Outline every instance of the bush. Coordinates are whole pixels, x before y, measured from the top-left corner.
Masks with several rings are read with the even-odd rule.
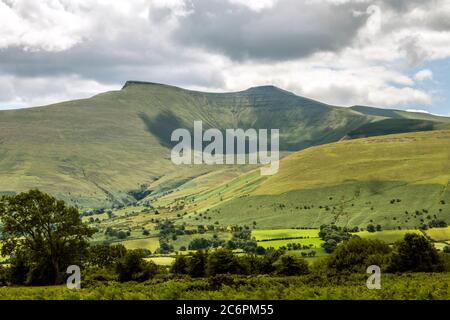
[[[319,237],[325,242],[321,245],[328,254],[332,252],[337,248],[337,244],[345,240],[348,240],[351,236],[348,229],[339,227],[334,224],[329,225],[324,225],[320,226]]]
[[[366,268],[371,265],[378,265],[381,267],[387,265],[391,249],[387,244],[378,240],[372,240],[362,239],[358,237],[354,237],[349,240],[344,242],[330,255],[326,261],[326,264],[328,271],[339,273],[361,272],[365,272]]]
[[[102,245],[95,245],[89,248],[88,252],[88,256],[87,263],[91,266],[102,268],[109,268],[113,266],[116,262],[126,254],[127,250],[122,244],[114,245],[100,244]]]
[[[86,269],[82,269],[82,283],[83,287],[95,287],[97,286],[99,282],[108,282],[117,280],[117,278],[116,274],[109,269],[97,267],[91,267]]]
[[[288,254],[284,254],[273,264],[276,273],[280,275],[289,276],[303,275],[309,273],[309,269],[308,264],[305,259],[295,255]]]
[[[10,269],[7,267],[1,266],[0,264],[0,286],[6,286],[9,284],[10,280]]]
[[[229,274],[238,273],[240,268],[234,256],[232,251],[225,249],[218,249],[208,256],[206,266],[206,274],[209,276],[214,276],[220,274]]]
[[[183,255],[178,255],[175,260],[171,267],[171,273],[179,275],[183,275],[188,274],[188,259]]]
[[[118,276],[118,279],[120,282],[135,281],[141,282],[149,279],[156,275],[158,270],[156,264],[151,261],[145,261],[143,258],[142,252],[133,250],[130,250],[117,262],[116,267],[116,272]]]
[[[205,275],[205,270],[207,257],[207,253],[201,250],[195,252],[193,256],[189,259],[187,270],[189,275],[192,277],[204,277]]]
[[[198,238],[191,241],[188,246],[189,250],[198,250],[207,249],[211,247],[212,246],[212,242],[210,240],[203,238]]]
[[[443,271],[444,267],[443,262],[440,257],[437,250],[429,240],[423,236],[416,234],[406,234],[403,240],[397,243],[395,252],[392,258],[389,270],[393,272],[438,272]]]

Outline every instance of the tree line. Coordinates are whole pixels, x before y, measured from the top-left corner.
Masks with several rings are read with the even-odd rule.
[[[332,226],[322,226],[320,235],[326,242],[333,245],[332,254],[311,265],[302,257],[283,250],[270,248],[259,254],[251,253],[236,255],[232,250],[225,248],[217,248],[213,250],[198,250],[191,254],[179,254],[170,268],[159,266],[147,258],[149,253],[144,250],[128,250],[122,245],[89,245],[89,238],[97,231],[83,223],[77,209],[66,206],[64,202],[37,190],[33,190],[14,196],[3,196],[0,201],[1,241],[1,255],[9,257],[10,266],[0,268],[0,285],[48,285],[64,283],[68,265],[79,265],[83,271],[83,278],[89,283],[98,281],[143,282],[160,275],[175,277],[214,277],[225,274],[244,275],[260,275],[295,276],[313,273],[333,275],[341,274],[364,273],[368,265],[379,265],[384,272],[435,272],[450,271],[450,254],[439,253],[427,238],[416,234],[406,234],[403,240],[397,243],[392,247],[381,241],[363,239],[349,235],[349,231]],[[249,233],[242,230],[234,234],[234,239],[248,241]]]

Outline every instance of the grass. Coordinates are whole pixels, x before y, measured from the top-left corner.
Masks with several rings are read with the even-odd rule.
[[[252,230],[252,236],[258,241],[272,239],[292,238],[299,237],[309,238],[318,237],[319,229],[276,229],[272,230]]]
[[[416,230],[410,229],[412,230],[385,230],[377,232],[373,232],[363,231],[355,233],[355,235],[357,235],[362,238],[366,239],[375,240],[380,240],[390,244],[403,239],[405,234],[409,233],[413,233],[421,235],[423,235],[423,234],[420,230]]]
[[[155,264],[163,266],[171,266],[175,260],[175,258],[173,257],[166,256],[163,256],[159,257],[154,257],[146,258],[147,261],[153,261]]]
[[[157,249],[159,248],[159,238],[146,238],[144,239],[128,240],[120,242],[122,244],[128,249],[147,249],[153,252]]]
[[[177,240],[171,240],[170,242],[174,247],[176,251],[180,250],[180,247],[185,246],[183,247],[188,248],[191,241],[195,239],[202,238],[209,239],[207,240],[212,240],[214,236],[214,233],[209,232],[204,234],[183,235],[177,236]],[[215,234],[217,235],[219,239],[227,241],[232,239],[232,234],[228,232],[216,232]]]
[[[258,229],[252,231],[252,235],[257,241],[258,245],[264,248],[272,247],[276,249],[283,247],[287,247],[288,244],[298,244],[302,245],[311,246],[311,249],[317,249],[322,250],[321,245],[324,242],[318,237],[319,229]],[[293,250],[300,254],[303,251],[307,252],[311,250]]]
[[[295,244],[308,245],[312,245],[311,249],[321,248],[321,245],[324,241],[319,238],[312,238],[308,239],[298,239],[284,240],[280,240],[262,241],[258,242],[258,245],[263,247],[266,248],[272,247],[277,249],[283,246],[287,246],[288,243]]]
[[[203,224],[202,219],[195,219],[193,212],[199,208],[209,216],[211,221],[217,221],[222,225],[244,225],[251,226],[256,220],[258,229],[278,229],[298,227],[318,228],[321,224],[334,223],[340,226],[358,227],[364,229],[370,224],[380,224],[383,229],[414,229],[435,219],[439,219],[450,222],[450,191],[447,185],[450,180],[450,131],[434,131],[403,134],[344,141],[310,148],[287,156],[281,160],[279,174],[253,181],[250,173],[225,184],[229,186],[249,183],[245,189],[235,189],[232,193],[221,186],[208,190],[208,195],[217,200],[207,203],[200,199],[194,199],[187,211],[192,213],[184,217],[180,222],[191,224]]]
[[[0,287],[0,299],[15,300],[59,300],[63,299],[70,300],[199,300],[207,299],[216,300],[276,300],[280,299],[295,300],[350,300],[354,299],[371,300],[450,300],[450,273],[415,273],[398,275],[390,274],[382,274],[382,288],[378,290],[368,290],[366,286],[367,274],[355,275],[349,279],[325,283],[317,283],[310,280],[308,276],[298,277],[272,277],[268,276],[246,277],[232,277],[230,285],[215,287],[206,279],[193,279],[183,278],[164,281],[158,279],[140,284],[136,283],[111,283],[107,285],[77,290],[69,290],[65,286],[43,287]]]
[[[446,227],[448,228],[434,228],[426,230],[425,233],[434,240],[437,241],[443,241],[450,240],[450,227]]]

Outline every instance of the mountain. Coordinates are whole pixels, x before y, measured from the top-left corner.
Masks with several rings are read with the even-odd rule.
[[[281,160],[279,172],[272,176],[260,176],[258,171],[249,172],[233,180],[220,184],[211,184],[207,190],[197,189],[199,185],[204,185],[203,180],[196,184],[196,179],[176,192],[157,201],[168,206],[181,201],[186,204],[183,210],[189,213],[180,222],[202,224],[206,221],[216,221],[223,225],[244,225],[251,226],[256,221],[258,228],[318,227],[323,224],[333,222],[341,226],[345,226],[366,228],[368,224],[381,225],[383,229],[416,228],[435,220],[450,221],[450,130],[425,132],[390,135],[343,141],[314,147],[291,154]]]
[[[171,146],[170,135],[175,128],[192,128],[194,120],[202,120],[206,129],[212,127],[224,130],[228,128],[280,128],[280,149],[285,152],[291,152],[344,139],[389,133],[443,129],[450,123],[448,118],[398,111],[361,108],[347,108],[332,106],[299,96],[273,86],[254,87],[244,91],[228,93],[204,93],[161,84],[128,81],[121,90],[103,93],[88,99],[70,101],[36,108],[0,111],[0,193],[11,193],[38,188],[81,207],[99,207],[132,203],[151,193],[170,191],[191,180],[219,170],[228,176],[236,176],[249,169],[248,167],[200,166],[174,166],[169,159]]]

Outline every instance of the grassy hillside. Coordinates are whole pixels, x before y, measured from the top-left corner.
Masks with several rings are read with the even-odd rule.
[[[12,193],[35,188],[39,188],[80,207],[98,207],[133,203],[150,192],[161,193],[175,189],[195,178],[206,176],[218,169],[227,177],[240,173],[236,167],[186,166],[175,167],[170,160],[170,135],[173,129],[182,127],[191,128],[194,120],[203,120],[205,128],[279,128],[281,133],[281,150],[294,151],[339,140],[356,131],[362,136],[368,123],[385,119],[385,116],[373,115],[349,108],[334,107],[301,97],[272,86],[258,87],[235,93],[202,93],[164,85],[150,83],[128,82],[122,90],[104,93],[88,99],[72,101],[37,108],[7,111],[0,111],[0,193]],[[395,117],[416,119],[416,127],[444,125],[449,119],[436,117],[423,119],[421,114],[403,113]],[[250,169],[238,167],[241,172]],[[409,132],[415,128],[402,128]]]
[[[186,198],[188,215],[183,217],[183,221],[196,224],[205,223],[205,219],[227,225],[235,224],[252,226],[256,221],[257,228],[317,227],[324,223],[334,222],[343,226],[356,226],[364,228],[369,224],[380,224],[383,229],[399,229],[416,228],[433,220],[444,220],[450,223],[450,194],[448,186],[450,179],[450,131],[432,131],[350,140],[315,147],[292,154],[281,160],[279,174],[267,177],[259,177],[256,172],[251,172],[241,177],[206,192],[200,192],[191,198]],[[239,185],[246,186],[239,188],[231,188]],[[202,219],[197,219],[203,210]]]

